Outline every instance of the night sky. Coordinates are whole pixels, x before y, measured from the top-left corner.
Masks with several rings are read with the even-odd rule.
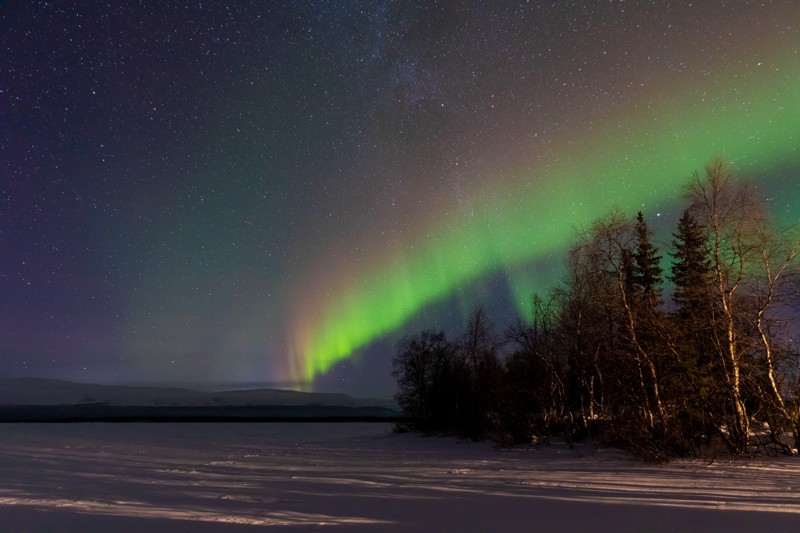
[[[388,397],[394,392],[389,363],[400,335],[433,326],[458,335],[472,307],[481,303],[499,328],[525,309],[531,292],[552,287],[576,230],[616,206],[632,215],[641,208],[665,245],[679,215],[682,185],[715,156],[726,157],[737,175],[754,177],[778,220],[797,223],[800,209],[800,1],[783,1],[377,2],[300,0],[296,2],[44,2],[8,1],[0,4],[0,377],[35,376],[108,383],[304,382],[307,388]]]

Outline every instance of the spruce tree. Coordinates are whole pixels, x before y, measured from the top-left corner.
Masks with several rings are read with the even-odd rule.
[[[642,212],[638,211],[636,219],[636,223],[634,227],[634,234],[636,241],[633,257],[634,261],[634,270],[633,277],[634,281],[639,287],[645,300],[653,307],[657,306],[660,300],[662,277],[663,270],[660,265],[661,257],[650,239],[650,233]]]
[[[725,391],[720,381],[722,375],[714,341],[720,334],[714,330],[716,312],[706,231],[687,209],[679,221],[671,255],[673,259],[670,279],[674,285],[673,300],[677,306],[673,319],[675,348],[679,356],[676,362],[679,379],[672,382],[682,427],[680,431],[686,442],[697,441],[716,432],[720,421],[726,416]]]
[[[709,301],[710,265],[707,249],[707,238],[703,229],[687,209],[679,221],[675,238],[672,242],[674,248],[672,268],[670,278],[675,286],[673,298],[678,307],[678,315],[684,318],[695,317],[707,307]]]

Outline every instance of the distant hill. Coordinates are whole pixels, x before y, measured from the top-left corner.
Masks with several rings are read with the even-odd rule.
[[[171,387],[128,386],[90,384],[37,378],[17,378],[13,379],[0,379],[0,421],[133,420],[212,420],[351,419],[392,418],[398,416],[397,408],[391,401],[360,399],[344,394],[312,393],[275,389],[229,390],[210,392]]]

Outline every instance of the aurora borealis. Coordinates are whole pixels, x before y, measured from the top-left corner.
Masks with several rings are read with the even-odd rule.
[[[576,230],[616,206],[632,214],[641,208],[657,231],[671,232],[683,183],[715,155],[725,156],[737,174],[755,178],[776,217],[790,224],[800,215],[800,3],[784,2],[440,2],[124,3],[113,8],[101,3],[7,2],[0,7],[0,43],[0,376],[34,375],[106,382],[306,382],[319,389],[389,396],[391,343],[416,327],[442,327],[456,334],[470,308],[481,303],[499,322],[524,311],[531,291],[550,287]]]

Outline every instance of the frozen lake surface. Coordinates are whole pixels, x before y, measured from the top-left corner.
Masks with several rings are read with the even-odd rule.
[[[0,424],[0,523],[3,531],[138,531],[237,532],[269,529],[363,531],[694,531],[788,531],[800,529],[800,458],[773,458],[707,462],[676,461],[665,465],[647,465],[616,450],[597,450],[588,444],[573,451],[557,444],[529,449],[498,450],[486,443],[460,442],[454,439],[392,434],[389,424],[365,423],[181,423],[141,423],[119,424],[85,423],[77,424]]]

